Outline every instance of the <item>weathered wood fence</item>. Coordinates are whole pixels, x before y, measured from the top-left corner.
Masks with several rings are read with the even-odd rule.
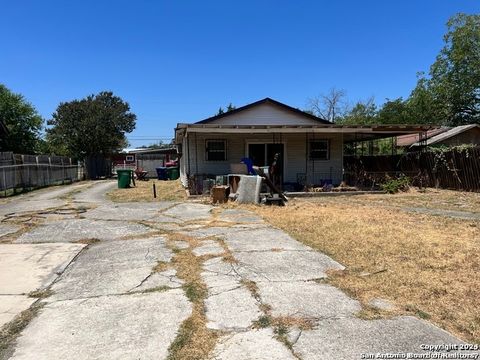
[[[10,152],[0,152],[0,196],[6,196],[21,191],[52,185],[63,184],[76,181],[80,179],[82,175],[82,168],[77,165],[72,164],[71,159],[66,157],[42,155],[21,155]]]
[[[430,150],[390,156],[346,156],[344,160],[345,179],[349,184],[366,187],[371,187],[383,182],[390,178],[404,175],[409,177],[415,185],[469,191],[480,191],[480,146],[470,148],[453,148],[447,151],[443,150]]]

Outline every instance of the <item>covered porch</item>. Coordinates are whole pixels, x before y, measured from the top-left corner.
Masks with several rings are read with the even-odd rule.
[[[415,133],[422,134],[433,126],[401,125],[351,126],[330,124],[312,125],[243,125],[197,124],[179,124],[175,132],[175,139],[180,157],[180,177],[184,186],[189,188],[192,178],[197,184],[208,179],[215,181],[216,177],[238,172],[241,168],[239,165],[244,157],[249,159],[258,167],[269,167],[277,153],[279,158],[277,165],[283,190],[298,191],[307,186],[329,184],[336,186],[344,180],[344,156],[346,144]]]

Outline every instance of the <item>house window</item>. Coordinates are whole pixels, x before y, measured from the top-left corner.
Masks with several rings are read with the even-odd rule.
[[[206,160],[209,161],[225,161],[226,159],[226,140],[207,140],[206,143]]]
[[[126,161],[129,162],[133,162],[134,160],[134,156],[132,155],[127,155],[126,157]]]
[[[313,160],[328,160],[329,158],[329,141],[327,140],[316,140],[310,142],[310,159]]]

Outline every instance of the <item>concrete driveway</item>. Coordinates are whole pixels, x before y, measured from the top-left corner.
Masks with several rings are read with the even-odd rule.
[[[208,289],[203,301],[207,328],[218,332],[218,340],[210,355],[215,359],[358,359],[381,353],[423,353],[422,345],[435,345],[461,343],[457,338],[425,321],[411,317],[399,317],[386,320],[363,320],[355,315],[362,309],[360,303],[325,282],[328,269],[343,269],[342,265],[325,255],[315,251],[269,225],[252,213],[234,209],[220,209],[197,203],[111,203],[104,194],[115,186],[115,182],[106,181],[48,189],[12,199],[0,207],[0,320],[9,331],[21,312],[35,303],[39,310],[27,325],[7,341],[8,345],[0,354],[5,359],[166,359],[183,322],[191,316],[193,307],[184,278],[177,272],[175,256],[187,250],[201,261],[200,278]],[[175,234],[190,241],[171,240]],[[389,306],[379,301],[378,307]]]

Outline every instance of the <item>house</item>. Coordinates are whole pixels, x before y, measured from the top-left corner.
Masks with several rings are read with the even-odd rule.
[[[126,168],[136,170],[134,169],[140,168],[148,172],[148,177],[156,177],[156,168],[164,166],[169,162],[177,159],[177,152],[175,147],[167,147],[163,148],[141,148],[125,149],[121,152],[112,156],[112,165],[115,173],[117,169],[122,169]]]
[[[397,139],[397,146],[416,150],[423,146],[447,146],[472,145],[480,145],[480,124],[470,124],[454,127],[443,127],[427,131],[425,135],[421,137],[419,134],[413,134],[398,136]]]
[[[267,166],[271,164],[275,155],[279,155],[278,168],[282,184],[289,185],[322,184],[326,183],[339,184],[343,178],[343,155],[345,143],[430,131],[431,126],[399,125],[350,126],[333,124],[325,120],[269,98],[265,98],[237,109],[190,124],[179,123],[175,130],[175,140],[180,156],[180,177],[185,188],[193,178],[197,184],[208,178],[232,173],[232,164],[237,164],[245,157],[251,159],[256,166]]]

